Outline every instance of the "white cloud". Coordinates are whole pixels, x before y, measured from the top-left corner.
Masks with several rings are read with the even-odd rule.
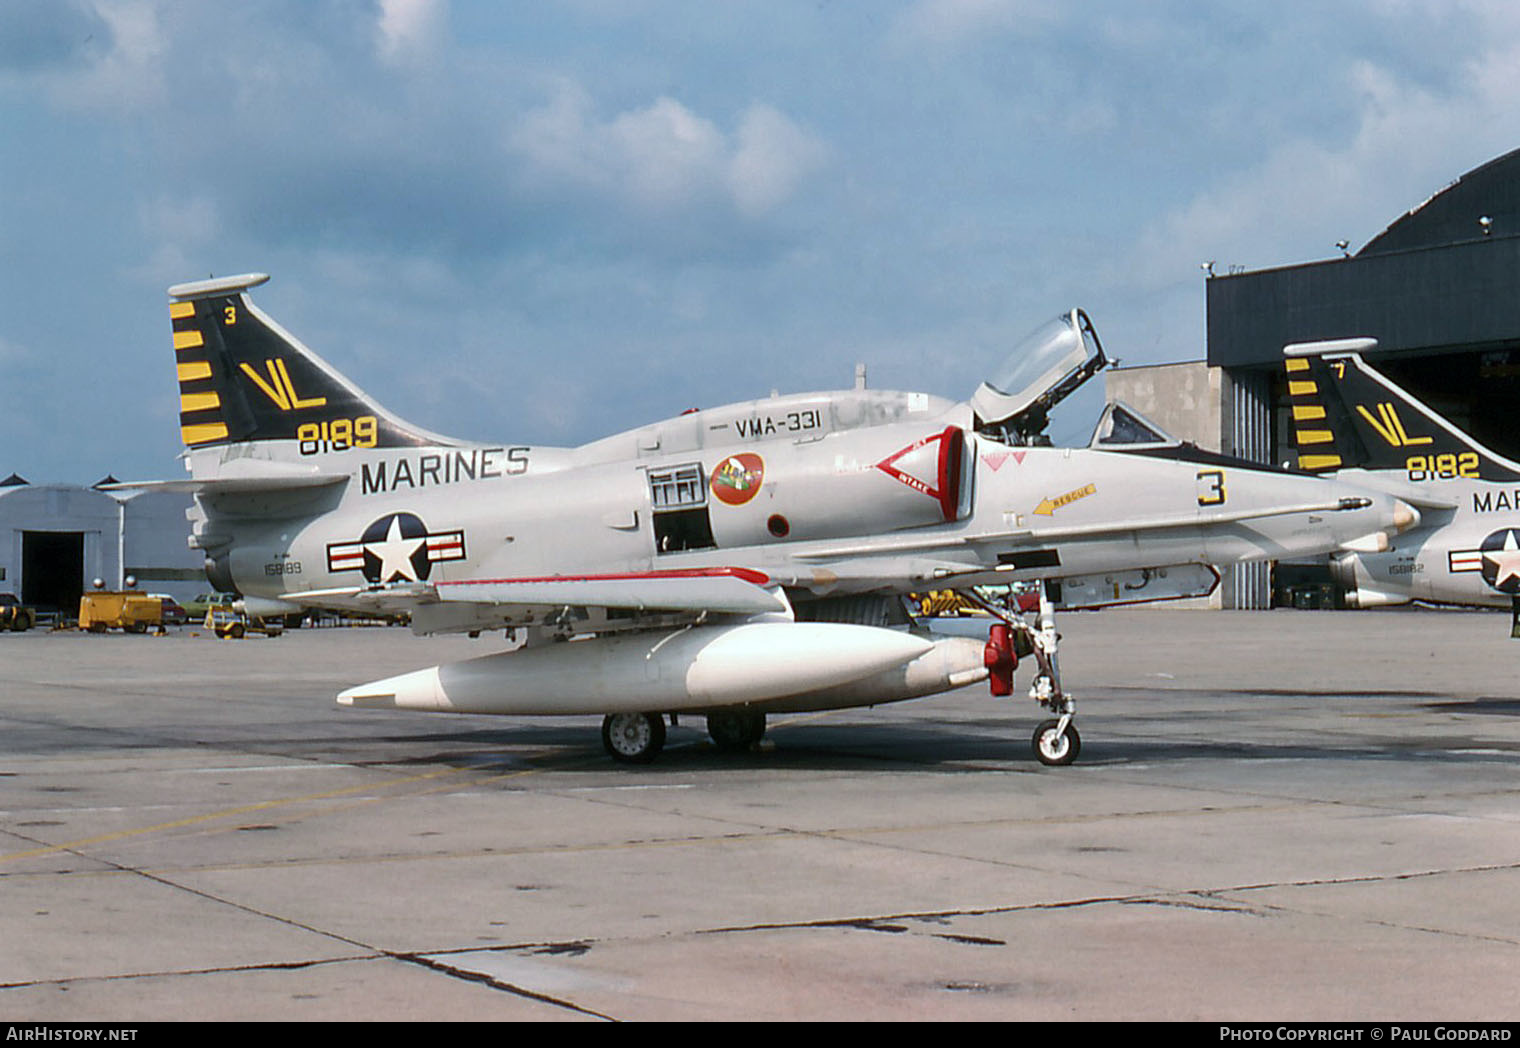
[[[538,186],[592,189],[602,196],[646,212],[668,213],[721,200],[747,218],[758,218],[785,203],[827,154],[820,141],[773,107],[757,103],[747,109],[733,135],[674,98],[662,96],[647,106],[626,111],[605,122],[596,120],[588,95],[576,84],[561,81],[549,102],[523,117],[508,138],[508,146],[527,165],[530,181]]]
[[[447,17],[447,0],[380,0],[378,54],[386,61],[397,62],[421,56],[430,52],[442,36]]]
[[[658,209],[676,208],[694,197],[712,192],[729,148],[722,132],[710,121],[695,114],[673,99],[663,96],[648,107],[619,115],[601,133],[601,140],[593,146],[611,172],[635,200]]]
[[[222,224],[216,202],[208,196],[181,197],[164,195],[139,203],[138,220],[142,230],[141,245],[145,252],[144,257],[130,269],[137,276],[178,281],[193,272],[197,260],[204,258],[208,246],[213,245],[222,233]]]
[[[528,112],[507,135],[507,146],[528,164],[532,178],[548,183],[564,180],[584,183],[605,181],[592,157],[589,145],[592,133],[587,126],[587,113],[591,105],[589,97],[576,83],[561,79],[554,84],[551,97],[546,104]]]
[[[71,71],[65,76],[51,78],[54,96],[65,106],[89,109],[130,109],[161,101],[165,93],[164,67],[170,43],[160,24],[158,5],[150,0],[97,0],[93,8],[109,29],[110,43],[82,73]]]
[[[755,104],[744,114],[737,135],[737,145],[729,164],[729,183],[737,205],[745,215],[754,216],[769,210],[788,198],[802,179],[823,163],[827,152],[820,142],[777,110],[762,104]]]
[[[1117,305],[1118,323],[1101,325],[1116,354],[1144,360],[1201,356],[1203,349],[1203,261],[1212,259],[1219,274],[1236,267],[1258,269],[1336,257],[1336,240],[1349,239],[1353,251],[1465,172],[1520,145],[1520,111],[1512,102],[1520,93],[1520,42],[1507,9],[1483,14],[1472,36],[1476,49],[1466,64],[1442,69],[1440,77],[1421,76],[1392,59],[1349,58],[1339,74],[1323,79],[1322,110],[1347,116],[1267,140],[1258,157],[1230,171],[1202,150],[1188,150],[1193,169],[1181,168],[1176,202],[1147,221],[1137,222],[1132,239],[1116,243],[1096,272],[1094,286]]]
[[[1515,147],[1520,140],[1520,112],[1512,102],[1520,93],[1520,46],[1511,34],[1495,35],[1502,43],[1471,61],[1449,90],[1433,90],[1369,60],[1353,62],[1344,77],[1344,91],[1358,115],[1354,132],[1338,141],[1301,137],[1278,143],[1251,168],[1214,184],[1148,227],[1130,270],[1134,274],[1179,274],[1206,258],[1215,258],[1221,271],[1231,263],[1255,268],[1331,256],[1337,239],[1348,238],[1355,248],[1465,171]]]

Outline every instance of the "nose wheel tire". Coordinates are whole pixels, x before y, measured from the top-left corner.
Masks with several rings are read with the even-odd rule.
[[[623,763],[646,764],[656,759],[665,744],[666,732],[663,718],[660,714],[642,713],[619,713],[605,716],[602,727],[602,741],[607,753],[614,759]]]
[[[1080,737],[1074,725],[1068,723],[1064,731],[1060,730],[1060,721],[1052,719],[1042,722],[1035,731],[1032,740],[1033,749],[1038,760],[1045,765],[1054,766],[1070,765],[1078,756],[1081,746]]]

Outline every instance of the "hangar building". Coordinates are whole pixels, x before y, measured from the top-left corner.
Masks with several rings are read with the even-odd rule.
[[[1520,392],[1520,149],[1475,168],[1402,216],[1354,254],[1284,267],[1213,275],[1207,280],[1207,364],[1214,388],[1207,409],[1196,416],[1193,432],[1174,421],[1174,435],[1253,460],[1297,464],[1290,431],[1282,348],[1288,343],[1356,337],[1376,337],[1378,348],[1364,355],[1382,371],[1482,443],[1511,458],[1520,458],[1520,428],[1509,414]],[[1160,418],[1195,399],[1204,379],[1185,371],[1176,379],[1142,369],[1121,369],[1110,382],[1111,393]],[[1242,566],[1225,587],[1225,607],[1270,607],[1270,586],[1264,566]]]
[[[167,593],[183,601],[208,589],[201,554],[187,547],[189,495],[168,492],[108,493],[92,488],[61,484],[32,485],[13,474],[0,484],[0,591],[14,593],[24,603],[43,609],[75,613],[80,597],[97,577],[110,588],[121,588],[127,575],[135,576],[141,591]]]
[[[1207,363],[1222,368],[1233,384],[1248,387],[1273,426],[1256,437],[1270,440],[1274,459],[1289,457],[1281,348],[1291,342],[1370,336],[1380,343],[1367,359],[1479,441],[1512,458],[1520,447],[1520,429],[1508,413],[1520,388],[1520,153],[1518,149],[1473,170],[1401,217],[1354,255],[1301,265],[1216,276],[1207,282]]]

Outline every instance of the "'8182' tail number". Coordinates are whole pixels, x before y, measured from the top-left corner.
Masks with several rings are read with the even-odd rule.
[[[1405,461],[1409,481],[1416,482],[1439,479],[1453,479],[1460,478],[1479,479],[1479,458],[1476,452],[1468,452],[1410,456]]]

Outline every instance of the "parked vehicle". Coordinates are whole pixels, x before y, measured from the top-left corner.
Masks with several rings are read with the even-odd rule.
[[[36,624],[36,614],[35,610],[22,604],[13,593],[0,593],[0,630],[8,630],[18,632],[27,630]]]
[[[255,616],[250,616],[238,611],[229,604],[213,606],[206,614],[204,622],[206,628],[212,630],[218,638],[240,639],[248,633],[262,633],[270,637],[276,637],[282,634],[284,630],[283,622],[278,617],[267,619]]]
[[[163,607],[159,598],[132,591],[112,591],[100,590],[81,595],[78,622],[79,629],[100,634],[113,627],[132,633],[145,633],[151,628],[161,628],[163,620]]]
[[[171,596],[164,594],[151,594],[150,596],[160,600],[162,607],[162,624],[179,626],[187,624],[191,617],[188,611]]]
[[[191,620],[202,620],[213,607],[225,605],[230,606],[237,598],[236,594],[230,593],[201,593],[184,605],[185,611]]]

